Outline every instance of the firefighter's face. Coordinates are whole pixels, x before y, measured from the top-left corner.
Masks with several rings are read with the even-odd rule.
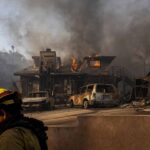
[[[6,118],[6,112],[2,109],[0,109],[0,124],[4,122],[5,122]]]

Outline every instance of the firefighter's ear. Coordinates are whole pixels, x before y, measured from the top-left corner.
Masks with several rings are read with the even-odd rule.
[[[0,109],[0,123],[4,122],[6,119],[6,112],[2,109]]]

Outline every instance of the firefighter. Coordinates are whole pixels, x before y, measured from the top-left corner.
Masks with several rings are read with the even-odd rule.
[[[45,132],[48,128],[44,126],[43,122],[40,121],[35,119],[26,117],[21,113],[22,107],[21,108],[22,100],[20,94],[17,92],[10,91],[2,88],[0,88],[0,150],[48,150],[46,142],[47,138],[46,132]]]

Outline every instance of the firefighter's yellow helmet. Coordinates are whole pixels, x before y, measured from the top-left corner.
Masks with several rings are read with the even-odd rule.
[[[0,94],[1,94],[7,91],[8,90],[4,88],[0,88]]]
[[[21,105],[21,103],[22,103],[20,94],[18,92],[14,92],[6,89],[4,88],[0,88],[0,106],[6,105],[4,106],[9,106],[13,104]]]

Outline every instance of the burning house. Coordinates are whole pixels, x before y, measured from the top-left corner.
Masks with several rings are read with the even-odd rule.
[[[52,49],[47,49],[46,51],[42,51],[40,52],[40,56],[33,56],[34,64],[33,66],[25,69],[14,74],[20,77],[22,85],[22,92],[24,96],[28,96],[29,92],[39,91],[43,91],[48,90],[51,94],[57,96],[59,100],[60,99],[70,95],[78,92],[79,88],[84,85],[94,83],[99,83],[114,84],[117,88],[119,85],[119,83],[123,82],[123,87],[122,91],[125,92],[126,87],[124,83],[129,84],[127,85],[132,86],[132,84],[130,78],[118,67],[114,67],[110,66],[112,62],[115,58],[115,56],[97,56],[97,55],[85,57],[81,60],[80,61],[73,57],[72,58],[72,62],[66,66],[62,66],[61,63],[61,58],[56,56],[56,52],[51,50]]]

